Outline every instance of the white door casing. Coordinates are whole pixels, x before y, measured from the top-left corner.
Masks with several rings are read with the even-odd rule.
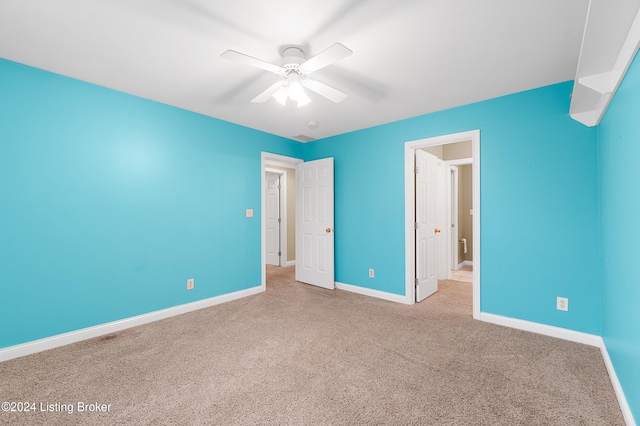
[[[436,236],[436,260],[437,264],[436,268],[438,280],[444,280],[450,278],[449,257],[449,240],[451,232],[448,215],[449,209],[449,197],[446,191],[450,191],[448,184],[449,174],[449,168],[445,161],[436,157],[436,199],[435,203],[436,221],[437,228],[439,231]]]
[[[473,319],[481,319],[481,275],[482,255],[481,244],[481,188],[481,144],[480,129],[426,138],[404,142],[405,208],[405,297],[403,303],[414,304],[416,300],[416,258],[415,207],[416,203],[415,196],[415,153],[418,149],[461,142],[471,140],[472,146],[472,156],[464,161],[464,164],[473,164],[472,170],[473,240],[472,246],[474,254],[473,271]],[[461,165],[457,160],[449,160],[449,165]]]
[[[266,172],[265,177],[265,186],[266,230],[266,263],[272,265],[281,266],[281,250],[280,237],[281,233],[280,228],[281,224],[280,205],[280,174],[272,172]]]
[[[445,223],[446,211],[445,194],[447,169],[443,161],[433,155],[421,150],[417,150],[416,155],[415,212],[416,234],[415,238],[416,244],[416,301],[420,302],[438,290],[438,279],[446,278],[448,257],[445,252],[447,245]]]
[[[458,178],[459,174],[458,167],[451,165],[449,166],[450,174],[450,205],[451,209],[450,212],[451,234],[449,238],[451,245],[451,262],[450,269],[452,270],[457,269],[459,261],[458,262],[459,243],[458,239],[459,235],[458,212],[459,208],[458,204],[459,190]]]
[[[286,178],[287,172],[280,169],[271,169],[271,167],[276,167],[290,169],[295,169],[297,164],[302,163],[302,159],[262,151],[261,154],[261,200],[260,204],[261,218],[261,270],[261,289],[266,291],[266,193],[265,189],[266,171],[282,173],[281,184],[281,216],[282,220],[281,233],[281,248],[283,263],[287,257],[287,251],[289,247],[287,244],[287,229],[286,224],[289,219],[287,215],[285,206],[290,202],[296,205],[295,196],[287,199],[286,182]],[[295,221],[292,216],[291,220]]]
[[[296,166],[296,268],[295,272],[296,280],[329,289],[335,289],[334,262],[334,165],[333,157],[301,163]]]

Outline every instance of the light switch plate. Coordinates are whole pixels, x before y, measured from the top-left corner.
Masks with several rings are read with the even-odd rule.
[[[253,209],[246,209],[246,217],[250,218],[253,217]]]

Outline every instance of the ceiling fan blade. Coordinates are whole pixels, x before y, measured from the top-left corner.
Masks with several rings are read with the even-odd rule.
[[[311,58],[299,66],[304,74],[309,74],[351,55],[353,52],[349,49],[340,43],[336,43],[331,46],[312,58]]]
[[[263,103],[265,102],[282,87],[285,83],[282,79],[274,84],[257,96],[250,102],[255,103]]]
[[[251,66],[275,73],[280,74],[283,70],[282,66],[275,65],[261,60],[233,50],[227,50],[221,54],[221,57],[245,64]]]
[[[347,98],[347,94],[339,90],[313,79],[305,78],[303,85],[307,88],[336,103],[340,102]]]

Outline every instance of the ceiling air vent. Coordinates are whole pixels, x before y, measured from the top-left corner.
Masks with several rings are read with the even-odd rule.
[[[308,142],[313,141],[316,139],[305,135],[298,135],[291,138],[293,139],[302,142]]]

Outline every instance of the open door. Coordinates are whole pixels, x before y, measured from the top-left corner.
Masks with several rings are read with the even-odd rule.
[[[333,157],[301,163],[296,166],[296,265],[295,272],[296,280],[329,289],[335,289],[334,264],[334,165]]]
[[[280,189],[280,174],[272,172],[266,172],[265,177],[266,190],[265,198],[266,220],[266,263],[270,265],[281,266],[281,243],[280,238],[281,234]]]
[[[445,208],[443,187],[445,182],[445,165],[443,161],[433,155],[421,150],[416,150],[416,168],[415,199],[416,245],[415,249],[416,257],[416,301],[419,302],[436,292],[438,288],[439,271],[443,257],[443,239],[447,232],[443,233],[444,227],[444,212]]]

